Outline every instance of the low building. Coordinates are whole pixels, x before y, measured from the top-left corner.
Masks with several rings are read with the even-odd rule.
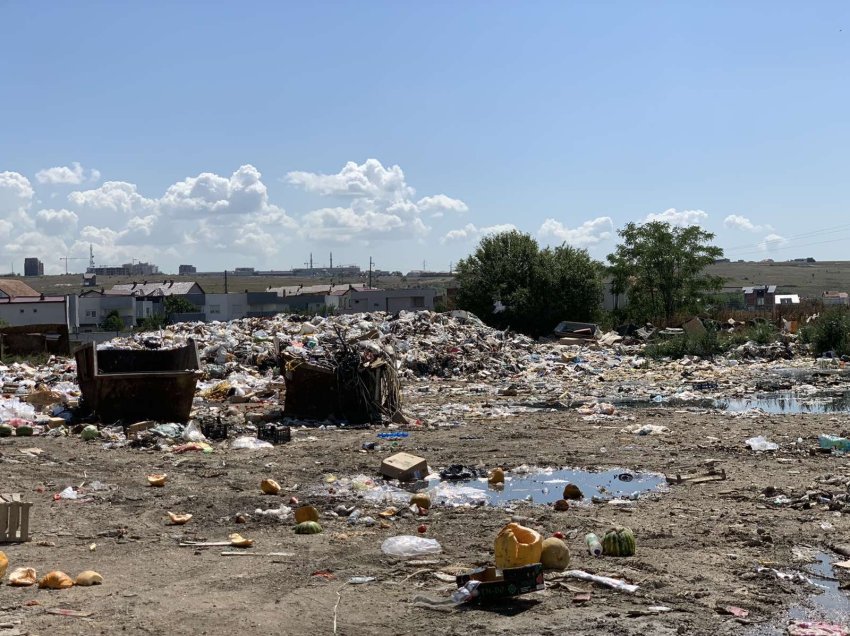
[[[55,324],[67,325],[68,315],[66,297],[62,296],[47,296],[40,294],[32,296],[0,297],[0,318],[5,324],[13,327],[31,325],[40,325]]]
[[[847,292],[831,291],[826,291],[822,293],[822,301],[824,305],[843,305],[845,306],[850,305],[850,296]]]
[[[69,296],[69,328],[74,332],[86,332],[99,331],[102,324],[113,311],[117,312],[125,327],[130,328],[136,324],[137,316],[136,297],[127,295],[109,295],[101,290],[88,290],[83,292],[78,296]]]
[[[775,298],[777,287],[776,285],[768,285],[765,284],[756,286],[742,288],[745,308],[749,310],[772,310],[775,304]]]
[[[197,273],[197,269],[195,266],[187,264],[180,264],[178,270],[178,274],[181,276],[192,275]]]
[[[352,288],[348,290],[332,293],[327,297],[326,304],[339,313],[352,313],[381,311],[393,314],[403,310],[411,311],[426,310],[433,310],[435,305],[435,299],[438,294],[437,290],[432,288],[416,288],[385,290],[375,289],[366,289],[360,290]]]
[[[96,287],[97,281],[96,274],[87,272],[83,274],[82,286],[86,288]]]

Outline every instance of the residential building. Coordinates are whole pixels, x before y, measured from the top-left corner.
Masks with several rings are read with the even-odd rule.
[[[83,332],[100,331],[100,326],[113,311],[117,312],[125,327],[129,328],[135,325],[137,318],[136,297],[125,295],[108,295],[102,290],[88,290],[83,292],[78,296],[73,295],[68,297],[69,305],[69,329],[74,332]]]
[[[48,296],[37,294],[33,296],[0,297],[0,319],[6,324],[13,327],[31,325],[66,325],[68,320],[66,297],[62,296]]]
[[[196,295],[202,295],[205,293],[203,289],[197,282],[191,281],[184,281],[164,280],[161,282],[151,282],[147,281],[113,285],[106,293],[110,295],[131,295],[139,297],[161,297],[175,295],[181,296]]]
[[[745,308],[749,310],[772,310],[775,304],[775,298],[777,286],[764,284],[756,286],[742,288],[744,299]]]
[[[125,268],[129,276],[149,276],[159,274],[159,267],[153,264],[145,262],[124,263],[121,267]]]
[[[27,277],[44,276],[44,267],[42,262],[37,258],[33,257],[29,257],[24,259],[24,275]]]
[[[104,276],[129,276],[129,270],[123,266],[108,266],[104,267],[88,267],[86,271],[88,273]]]
[[[850,296],[847,292],[831,291],[825,291],[822,295],[822,301],[824,305],[850,305]]]
[[[248,311],[248,305],[247,298],[248,294],[244,293],[220,293],[216,294],[205,294],[203,302],[197,306],[201,307],[205,321],[210,322],[216,321],[223,322],[242,318],[246,316]]]
[[[96,274],[87,272],[83,274],[83,279],[82,283],[83,287],[96,287],[97,283]]]
[[[181,276],[192,275],[197,273],[197,269],[195,266],[187,264],[180,264],[178,270],[178,274]]]

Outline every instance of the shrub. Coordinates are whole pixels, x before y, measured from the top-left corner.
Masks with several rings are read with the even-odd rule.
[[[825,311],[816,321],[801,330],[801,341],[812,345],[815,355],[821,355],[829,351],[833,352],[837,355],[845,355],[850,354],[850,314],[845,308],[838,307]]]

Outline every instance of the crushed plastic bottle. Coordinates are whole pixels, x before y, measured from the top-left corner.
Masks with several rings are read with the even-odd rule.
[[[600,557],[603,551],[602,546],[597,536],[593,533],[588,533],[585,537],[585,542],[587,546],[589,552],[592,556],[596,557]]]

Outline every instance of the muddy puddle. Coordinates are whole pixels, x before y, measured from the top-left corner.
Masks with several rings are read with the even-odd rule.
[[[802,602],[792,605],[783,617],[769,625],[760,625],[745,632],[745,636],[778,636],[787,634],[788,625],[793,621],[823,622],[836,625],[847,626],[850,615],[850,597],[839,589],[839,584],[834,575],[831,562],[838,559],[833,555],[819,551],[816,561],[803,567],[802,571],[821,592],[808,595]]]
[[[529,502],[537,504],[551,504],[563,497],[564,486],[574,484],[581,490],[585,500],[606,501],[618,499],[626,500],[638,498],[641,494],[665,492],[667,486],[665,477],[661,474],[636,472],[623,469],[612,469],[598,472],[573,469],[562,469],[522,474],[506,474],[504,485],[490,485],[486,478],[459,480],[434,480],[429,485],[437,503],[452,505],[468,503],[507,506],[520,502]]]
[[[657,400],[620,400],[612,402],[616,408],[718,409],[735,413],[757,409],[769,414],[817,414],[850,412],[850,391],[836,394],[801,395],[789,391],[778,391],[780,392],[760,393],[743,397],[734,397],[715,399],[709,398],[694,400],[680,400],[673,397]]]
[[[835,395],[802,396],[789,392],[772,393],[759,394],[742,398],[729,398],[716,401],[715,406],[730,412],[742,412],[754,409],[758,409],[770,414],[816,414],[846,412],[850,412],[850,391]]]

